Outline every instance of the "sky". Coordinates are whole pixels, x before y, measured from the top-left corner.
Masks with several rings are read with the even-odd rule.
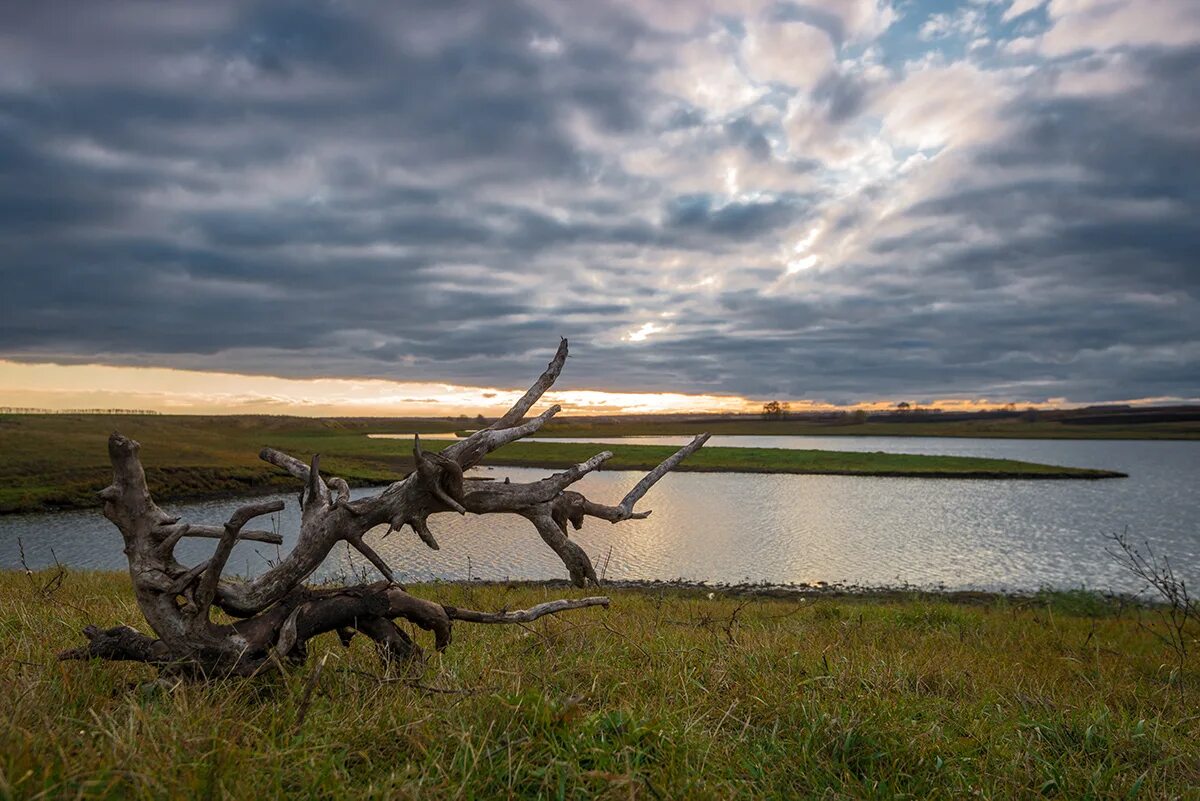
[[[572,343],[558,398],[574,411],[743,410],[777,397],[799,404],[1067,404],[1200,398],[1200,8],[1194,0],[919,0],[531,2],[4,3],[0,11],[0,406],[121,406],[176,411],[409,414],[494,412],[538,374],[563,335]]]

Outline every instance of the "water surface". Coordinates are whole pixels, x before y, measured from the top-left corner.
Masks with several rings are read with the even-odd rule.
[[[1099,481],[973,480],[830,476],[675,473],[663,478],[642,503],[655,512],[649,519],[615,525],[589,519],[583,530],[572,534],[609,578],[739,581],[941,585],[953,588],[1036,589],[1042,586],[1140,590],[1104,552],[1107,533],[1127,528],[1169,555],[1184,574],[1200,580],[1200,442],[922,438],[717,436],[711,445],[809,448],[980,456],[1119,470],[1130,478]],[[529,523],[516,515],[462,516],[443,513],[430,519],[443,550],[431,552],[408,530],[375,542],[402,580],[559,578],[566,572]],[[62,563],[79,567],[124,569],[119,533],[96,510],[0,517],[0,567],[18,566],[18,537],[31,567],[52,564],[51,548]],[[590,475],[576,486],[596,501],[617,502],[642,475],[636,472],[606,471]],[[191,522],[221,523],[242,500],[163,505]],[[261,570],[280,552],[276,547],[246,542],[237,546],[229,568],[249,575]],[[288,549],[299,521],[295,493],[280,496],[289,506],[275,518]],[[527,481],[546,475],[546,469],[497,468],[475,470],[476,475]],[[360,567],[360,560],[339,548],[322,569],[327,576]],[[214,542],[188,540],[178,550],[183,563],[205,559]],[[641,437],[576,441],[683,444],[688,437]],[[355,498],[375,491],[354,490]]]

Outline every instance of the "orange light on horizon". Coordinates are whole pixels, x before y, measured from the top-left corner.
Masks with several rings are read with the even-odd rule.
[[[410,382],[376,379],[313,378],[304,379],[165,368],[24,363],[0,360],[0,406],[56,410],[79,408],[138,408],[178,414],[285,414],[305,416],[449,416],[503,413],[526,390],[469,386],[435,382]],[[742,397],[704,394],[615,392],[597,390],[549,391],[543,398],[543,405],[560,404],[565,414],[635,414],[679,412],[751,412],[757,405]]]
[[[54,410],[89,408],[149,409],[168,414],[255,414],[374,417],[492,415],[504,412],[525,390],[378,379],[318,378],[302,379],[166,368],[115,366],[95,364],[70,365],[0,361],[0,406]],[[563,415],[690,414],[755,414],[762,410],[763,401],[734,395],[610,391],[581,389],[547,392],[542,407],[555,403],[563,407]],[[979,411],[1006,408],[1066,408],[1085,404],[1058,397],[1035,403],[1011,403],[986,399],[947,398],[919,404],[919,408],[943,411]],[[842,406],[818,401],[781,399],[793,412],[872,411],[896,410],[899,401],[887,398]],[[1132,405],[1196,401],[1177,398],[1146,398],[1122,401]]]

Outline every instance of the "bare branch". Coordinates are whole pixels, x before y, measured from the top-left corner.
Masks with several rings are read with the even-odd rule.
[[[526,508],[551,501],[567,487],[598,468],[614,454],[605,450],[587,461],[561,472],[535,482],[523,483],[505,483],[474,481],[470,482],[470,491],[465,494],[464,505],[468,511],[478,514],[493,512],[519,512]]]
[[[467,438],[454,443],[441,452],[444,456],[455,461],[465,468],[478,463],[483,456],[511,442],[534,433],[561,409],[556,404],[531,421],[521,422],[532,407],[553,384],[560,374],[568,354],[568,344],[566,338],[562,339],[555,355],[544,372],[515,404],[499,419],[489,427],[476,432]]]
[[[319,683],[321,675],[329,655],[324,653],[315,668],[310,674],[305,686],[297,711],[295,721],[293,725],[293,733],[298,733],[302,728],[314,691]]]
[[[615,523],[633,519],[644,519],[650,516],[651,510],[628,513],[622,507],[596,503],[584,498],[581,505],[582,514]]]
[[[253,518],[282,511],[285,505],[281,499],[271,501],[263,501],[245,505],[237,509],[225,525],[226,530],[231,528],[238,531]]]
[[[164,537],[161,547],[169,552],[180,539],[187,537],[198,538],[218,539],[224,534],[224,527],[204,525],[180,523],[158,529]],[[251,541],[278,545],[283,543],[283,538],[279,533],[259,530],[245,530],[239,532],[238,541]]]
[[[306,511],[314,499],[321,506],[327,506],[329,502],[329,489],[321,478],[319,469],[320,455],[314,453],[306,486],[306,500],[304,504]]]
[[[638,483],[624,498],[618,506],[626,520],[632,516],[634,506],[648,491],[657,482],[684,459],[700,448],[709,438],[711,434],[703,433],[694,438],[690,443],[686,445],[647,474]]]
[[[194,583],[209,566],[210,561],[205,561],[193,567],[176,578],[168,587],[166,592],[172,596],[181,594]]]
[[[61,652],[57,657],[59,661],[82,660],[97,658],[121,661],[134,661],[166,666],[171,664],[175,659],[167,646],[163,641],[151,638],[127,626],[119,626],[106,630],[101,630],[97,627],[89,625],[82,630],[89,643],[85,646]]]
[[[241,529],[249,520],[262,515],[280,511],[285,507],[283,501],[275,500],[246,505],[237,509],[225,525],[225,533],[221,538],[214,554],[209,561],[194,596],[194,601],[198,616],[205,617],[215,595],[220,576],[236,542]]]
[[[560,374],[568,355],[568,343],[566,338],[562,338],[555,355],[544,372],[517,402],[499,419],[488,428],[498,430],[510,428],[521,421],[532,407],[553,384]]]
[[[417,518],[409,521],[409,523],[422,541],[432,550],[440,550],[440,547],[429,528],[426,519],[422,518]]]
[[[475,465],[486,455],[512,442],[535,433],[549,420],[562,409],[557,405],[553,405],[541,414],[534,418],[514,427],[497,430],[489,428],[478,431],[466,439],[455,442],[442,451],[442,455],[457,462],[465,468]]]
[[[564,471],[557,473],[546,479],[540,480],[537,484],[545,484],[560,491],[583,478],[587,474],[597,469],[605,462],[613,457],[613,453],[609,451],[602,451],[583,463],[579,463]]]
[[[390,568],[384,560],[369,546],[365,542],[361,535],[348,537],[347,541],[376,567],[388,582],[393,584],[397,583],[395,578]]]
[[[580,546],[568,538],[564,530],[554,518],[549,504],[542,504],[526,511],[522,514],[533,523],[544,542],[551,547],[563,562],[569,573],[572,583],[579,587],[584,587],[589,582],[597,586],[599,582],[590,559]]]
[[[633,507],[649,490],[659,480],[685,458],[703,445],[708,438],[709,434],[702,434],[674,454],[641,479],[638,483],[625,497],[620,504],[616,506],[596,503],[575,492],[563,492],[555,501],[554,515],[565,532],[565,521],[570,520],[576,529],[581,528],[584,515],[602,519],[615,523],[633,519],[644,519],[650,515],[650,511],[634,512]]]
[[[608,607],[610,603],[610,598],[601,596],[578,599],[561,599],[537,605],[528,609],[490,613],[458,608],[451,606],[443,606],[451,620],[485,624],[511,624],[532,622],[543,616],[571,610],[595,606]]]
[[[265,461],[283,469],[307,484],[309,476],[309,466],[300,460],[273,448],[265,447],[260,451],[259,458]]]
[[[466,510],[462,505],[461,500],[463,492],[463,469],[458,463],[439,453],[425,453],[420,446],[419,435],[414,435],[414,459],[418,476],[427,489],[439,500],[449,508],[466,515]]]

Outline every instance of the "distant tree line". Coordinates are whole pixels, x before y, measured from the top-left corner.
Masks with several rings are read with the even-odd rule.
[[[52,409],[25,407],[6,407],[0,407],[0,414],[39,414],[98,415],[161,415],[159,411],[143,409],[99,408],[57,409]]]
[[[790,411],[790,404],[787,402],[782,402],[773,400],[763,404],[762,411],[762,418],[766,420],[781,420],[786,419]]]

